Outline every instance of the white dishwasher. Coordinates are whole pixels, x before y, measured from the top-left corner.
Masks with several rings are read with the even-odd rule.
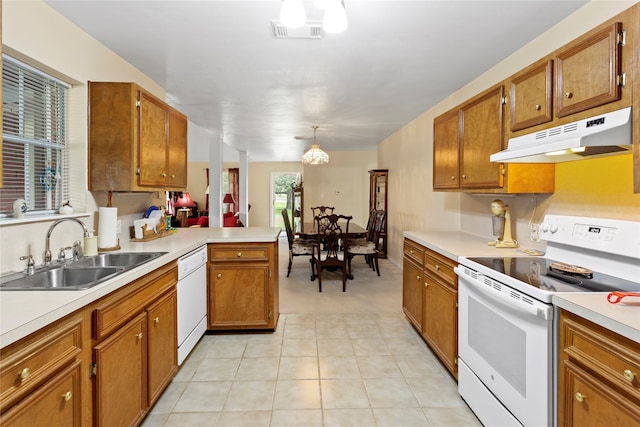
[[[205,245],[178,259],[177,309],[178,333],[178,363],[180,366],[205,332],[207,327],[206,280],[207,246]]]

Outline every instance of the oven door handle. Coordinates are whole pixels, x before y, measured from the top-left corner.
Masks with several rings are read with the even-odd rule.
[[[501,303],[512,307],[520,311],[524,311],[536,317],[540,317],[548,321],[551,317],[551,310],[543,309],[510,297],[497,290],[492,287],[485,284],[481,281],[463,273],[458,267],[454,267],[454,272],[458,275],[460,279],[465,280],[481,291],[482,291],[482,295],[485,295]],[[478,274],[480,278],[485,276]]]

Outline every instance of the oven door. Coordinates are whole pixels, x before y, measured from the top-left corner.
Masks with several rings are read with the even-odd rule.
[[[529,297],[502,284],[478,274],[476,278],[458,272],[459,276],[459,358],[474,375],[461,376],[459,380],[459,392],[475,413],[482,412],[482,408],[475,410],[470,400],[480,406],[492,399],[498,399],[523,426],[552,426],[552,397],[553,393],[552,364],[553,335],[552,322],[553,313],[552,306]],[[485,392],[485,397],[476,396],[479,389]],[[487,425],[491,424],[490,420],[480,420]],[[473,390],[474,396],[464,396]],[[475,380],[475,385],[467,384]]]

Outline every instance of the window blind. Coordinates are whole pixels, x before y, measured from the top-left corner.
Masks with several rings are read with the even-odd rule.
[[[3,55],[2,77],[3,103],[2,118],[3,122],[2,135],[3,188],[0,189],[0,214],[12,214],[15,199],[25,199],[30,212],[44,213],[56,211],[69,196],[69,165],[66,139],[67,119],[67,93],[69,85],[7,55]]]

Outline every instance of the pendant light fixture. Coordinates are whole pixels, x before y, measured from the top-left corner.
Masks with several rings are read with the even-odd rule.
[[[346,12],[343,0],[314,0],[313,3],[317,8],[325,11],[323,16],[322,27],[325,32],[332,33],[339,33],[347,29],[348,25]],[[282,0],[280,15],[280,21],[285,27],[292,28],[297,28],[303,26],[306,21],[306,14],[302,0]]]
[[[280,13],[280,20],[283,25],[290,28],[296,28],[300,27],[305,24],[306,20],[306,13],[303,5],[301,0],[283,0],[282,3]]]
[[[316,142],[316,132],[319,126],[315,125],[311,127],[314,129],[313,143],[310,149],[305,152],[302,156],[301,160],[303,164],[316,165],[323,164],[327,164],[329,161],[329,155],[321,149],[319,145]]]
[[[323,30],[330,33],[339,33],[345,31],[348,26],[346,11],[342,0],[326,0],[326,6],[322,22]]]

